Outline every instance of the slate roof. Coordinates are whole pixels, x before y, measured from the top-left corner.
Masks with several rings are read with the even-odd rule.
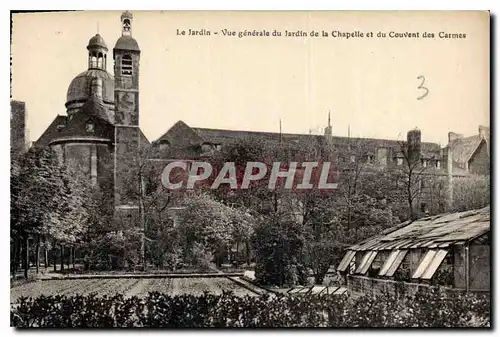
[[[114,104],[115,99],[114,94],[114,79],[113,75],[102,69],[89,69],[76,76],[71,82],[67,91],[67,105],[72,102],[77,101],[83,102],[89,98],[91,94],[91,88],[93,79],[98,78],[102,79],[102,97],[105,102]]]
[[[92,37],[89,41],[87,48],[98,47],[100,47],[106,50],[107,50],[107,46],[104,40],[100,34],[96,34],[96,35]]]
[[[81,112],[83,111],[77,111],[72,118],[68,120],[65,126],[60,130],[55,138],[74,137],[90,137],[105,138],[111,141],[114,139],[114,126],[109,122],[94,115],[88,115]],[[94,131],[89,133],[86,129],[86,124],[90,122],[94,123]]]
[[[161,142],[166,140],[172,145],[179,144],[180,141],[179,136],[184,135],[186,139],[181,140],[187,143],[189,138],[191,144],[194,143],[200,144],[204,143],[221,144],[231,140],[250,138],[257,138],[264,141],[279,142],[281,140],[285,142],[293,142],[298,143],[302,141],[324,142],[325,137],[321,135],[284,133],[272,132],[216,129],[196,127],[191,127],[182,121],[179,121],[157,140]],[[397,140],[345,137],[331,136],[331,145],[338,146],[346,145],[350,142],[359,142],[366,146],[373,149],[381,147],[395,149],[394,155],[396,155],[400,148],[400,144]],[[441,157],[441,148],[439,144],[426,142],[422,142],[421,147],[424,158],[435,158],[437,159]],[[183,129],[180,133],[178,129]]]
[[[123,50],[140,51],[139,45],[138,44],[136,40],[130,36],[121,36],[117,41],[114,48],[116,50],[120,49]]]
[[[460,244],[464,242],[478,237],[490,231],[490,206],[481,209],[455,213],[445,214],[423,218],[413,222],[405,222],[397,226],[388,229],[377,235],[348,248],[349,250],[360,251],[383,250],[418,248],[442,248],[454,244]]]
[[[43,147],[48,146],[51,141],[55,138],[59,136],[61,128],[57,126],[60,126],[58,125],[65,126],[66,124],[67,116],[63,115],[57,115],[50,125],[49,125],[45,131],[34,144],[34,146],[41,147]]]

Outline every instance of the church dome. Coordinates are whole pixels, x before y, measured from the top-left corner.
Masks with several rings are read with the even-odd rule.
[[[107,50],[107,46],[103,38],[98,34],[94,35],[89,41],[87,48],[87,49],[98,48],[102,48],[106,50]]]
[[[77,102],[85,102],[90,97],[91,93],[92,80],[99,77],[102,81],[102,98],[104,102],[114,104],[114,76],[102,69],[90,69],[81,73],[74,78],[70,84],[67,93],[67,107],[70,103]]]
[[[135,51],[140,51],[139,47],[137,42],[133,37],[124,35],[126,36],[121,36],[117,41],[115,46],[114,49],[128,50]]]

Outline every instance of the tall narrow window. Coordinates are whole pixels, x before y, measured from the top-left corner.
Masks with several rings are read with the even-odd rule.
[[[128,76],[132,76],[132,59],[130,55],[124,55],[122,59],[122,63],[121,65],[122,67],[121,72],[122,70],[122,75]]]
[[[92,55],[91,58],[91,64],[90,68],[96,68],[97,66],[97,57],[94,55]]]
[[[95,127],[94,123],[90,120],[88,122],[87,120],[86,127],[86,131],[89,133],[94,133],[95,129]]]
[[[97,68],[102,69],[103,67],[103,54],[101,53],[98,54],[97,64]]]

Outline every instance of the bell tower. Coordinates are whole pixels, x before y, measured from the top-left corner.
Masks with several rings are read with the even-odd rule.
[[[115,89],[116,125],[138,126],[139,122],[139,72],[140,50],[137,41],[131,36],[132,28],[132,23],[133,17],[131,13],[127,11],[121,15],[122,35],[117,41],[113,50],[114,66]]]
[[[137,42],[132,36],[132,25],[133,17],[131,13],[127,11],[120,16],[122,35],[117,41],[113,50],[115,87],[114,91],[115,105],[115,171],[114,175],[115,187],[115,214],[124,214],[133,224],[139,209],[139,191],[138,170],[140,158],[141,141],[141,134],[139,126],[139,72],[140,50]]]

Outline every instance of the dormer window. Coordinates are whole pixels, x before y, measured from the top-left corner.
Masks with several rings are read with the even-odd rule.
[[[160,140],[159,145],[159,150],[162,151],[168,149],[170,147],[170,143],[166,140]]]
[[[86,124],[86,132],[90,133],[94,133],[95,129],[95,125],[90,119]]]
[[[400,157],[396,158],[396,162],[397,166],[402,166],[403,164],[403,158],[398,158]]]
[[[203,143],[205,144],[202,144],[201,150],[203,154],[205,154],[209,153],[213,151],[214,147],[212,144],[208,143]]]
[[[121,62],[121,69],[122,75],[127,76],[132,76],[132,59],[130,55],[124,55]]]

